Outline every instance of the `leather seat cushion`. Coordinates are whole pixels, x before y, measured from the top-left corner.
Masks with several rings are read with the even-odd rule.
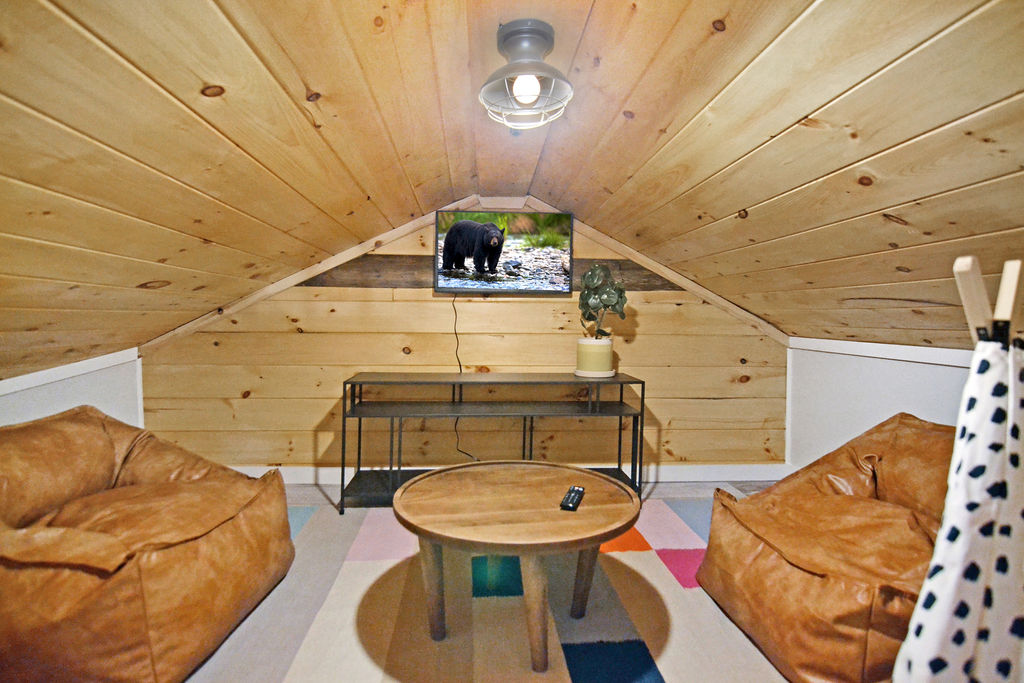
[[[157,681],[181,680],[209,654],[211,643],[219,643],[284,575],[295,553],[289,537],[281,474],[274,470],[258,480],[176,482],[120,487],[70,502],[28,528],[0,533],[0,660],[16,680],[72,680]],[[68,535],[77,535],[76,552],[68,554]],[[66,656],[70,652],[89,656]]]

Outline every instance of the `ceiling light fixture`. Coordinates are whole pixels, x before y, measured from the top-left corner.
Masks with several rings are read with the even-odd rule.
[[[497,34],[498,51],[510,62],[494,72],[480,90],[479,100],[486,108],[490,118],[516,130],[531,129],[547,124],[562,115],[573,94],[572,86],[561,72],[543,61],[544,57],[552,51],[554,42],[554,30],[548,23],[534,19],[520,19],[500,25]]]

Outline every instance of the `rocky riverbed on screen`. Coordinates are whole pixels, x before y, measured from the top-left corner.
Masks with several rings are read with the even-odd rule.
[[[570,289],[569,259],[564,250],[551,247],[538,248],[526,246],[522,240],[510,238],[505,242],[497,268],[497,273],[493,275],[486,273],[482,275],[475,272],[471,259],[466,259],[467,270],[438,271],[437,286],[443,288],[521,291],[519,290],[566,292]],[[439,241],[438,254],[442,253],[443,243]]]

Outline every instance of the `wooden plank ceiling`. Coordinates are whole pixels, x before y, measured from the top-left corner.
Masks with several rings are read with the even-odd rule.
[[[907,0],[733,0],[602,2],[595,0],[396,0],[387,3],[340,0],[17,0],[0,6],[0,378],[137,345],[328,257],[467,196],[536,196],[794,335],[956,347],[970,344],[950,270],[956,255],[977,254],[993,292],[1003,260],[1024,253],[1024,3],[1019,0]],[[515,134],[487,119],[475,96],[486,75],[504,63],[494,44],[498,23],[524,17],[546,19],[557,31],[550,62],[568,75],[577,93],[564,117],[549,127]]]

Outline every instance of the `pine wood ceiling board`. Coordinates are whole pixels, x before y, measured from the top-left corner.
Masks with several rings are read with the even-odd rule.
[[[0,233],[37,239],[147,261],[225,275],[263,281],[273,281],[290,273],[294,269],[284,264],[218,245],[70,197],[0,175]]]
[[[408,207],[406,219],[427,213],[456,199],[449,173],[444,125],[441,108],[449,103],[445,93],[441,92],[431,43],[431,28],[425,3],[388,3],[340,2],[335,5],[365,78],[373,94],[372,100],[383,118],[405,174],[415,191],[419,207]]]
[[[147,352],[146,363],[236,364],[241,357],[249,364],[273,364],[286,356],[291,364],[378,365],[414,370],[418,366],[452,365],[455,361],[455,342],[453,334],[339,333],[304,334],[260,333],[235,334],[198,332]],[[747,365],[753,367],[785,365],[785,348],[766,337],[729,337],[709,346],[707,337],[684,335],[642,335],[619,352],[628,353],[630,364],[636,366],[673,367]],[[463,366],[484,366],[513,352],[518,362],[527,365],[548,366],[556,358],[564,359],[564,367],[571,367],[575,361],[575,332],[519,335],[460,334],[460,355]]]
[[[318,132],[342,160],[392,225],[404,224],[417,202],[394,145],[337,11],[338,3],[322,0],[302,3],[301,7],[282,0],[215,0],[253,49],[294,103],[303,110]]]
[[[687,261],[685,267],[697,278],[731,275],[924,244],[1012,228],[1020,224],[1024,205],[1024,171],[1022,171],[843,221],[776,239]]]
[[[884,308],[804,309],[772,308],[766,316],[776,320],[784,320],[787,330],[793,336],[808,336],[804,333],[811,329],[832,328],[861,328],[892,329],[905,327],[910,320],[914,330],[954,330],[958,332],[965,330],[967,325],[962,306],[945,306],[897,307],[893,306]]]
[[[191,188],[0,94],[0,136],[4,141],[4,152],[0,157],[0,173],[13,178],[218,244],[298,267],[327,258],[328,253],[292,237]]]
[[[759,0],[737,3],[726,0],[685,3],[672,31],[638,80],[621,85],[629,95],[612,111],[614,115],[577,154],[568,177],[551,194],[557,198],[551,203],[569,208],[606,232],[613,233],[637,218],[631,209],[615,221],[597,221],[597,208],[616,192],[663,146],[671,140],[732,80],[810,4],[809,0]],[[632,206],[628,197],[619,197],[628,206]]]
[[[136,345],[127,341],[117,341],[102,343],[85,343],[78,347],[66,341],[60,345],[34,346],[25,347],[9,345],[0,337],[0,380],[43,370],[78,361],[124,350]]]
[[[258,161],[347,229],[347,233],[333,228],[314,235],[305,225],[301,237],[327,251],[334,253],[392,227],[329,146],[321,138],[301,107],[294,104],[223,14],[210,0],[164,3],[140,3],[129,0],[59,0],[62,9]],[[221,89],[221,95],[210,89],[211,85]]]
[[[0,307],[0,332],[54,333],[58,335],[68,332],[82,331],[87,332],[104,332],[109,335],[113,331],[119,333],[147,333],[155,329],[167,329],[178,325],[194,316],[188,311],[143,311],[121,310],[73,310],[9,308]]]
[[[473,112],[478,103],[466,99],[464,94],[476,92],[470,73],[468,13],[465,0],[436,0],[427,4],[427,9],[436,76],[440,99],[449,176],[451,180],[453,197],[462,197],[478,193]]]
[[[27,2],[4,3],[0,20],[4,33],[5,50],[0,54],[0,89],[15,99],[115,149],[224,202],[285,232],[307,223],[321,230],[341,230],[341,226],[256,162],[81,27],[48,4]]]
[[[987,271],[1001,269],[1004,260],[1020,254],[1024,239],[1024,226],[998,232],[950,240],[938,243],[900,249],[727,277],[708,279],[708,285],[726,296],[747,291],[769,291],[811,289],[933,279],[943,277],[952,271],[952,264],[957,256],[969,254],[977,256]]]
[[[189,311],[196,315],[207,312],[218,304],[219,300],[203,294],[204,290],[186,295],[180,292],[166,292],[159,290],[90,285],[52,279],[0,275],[0,305],[9,308],[44,308],[81,310],[121,308],[134,311],[155,310],[174,310]]]
[[[1024,48],[1017,38],[1024,30],[1024,7],[1019,2],[1007,1],[986,5],[958,22],[736,162],[630,226],[627,233],[651,245],[699,228],[718,218],[737,213],[852,162],[864,158],[964,116],[1024,89]]]
[[[747,291],[732,298],[753,309],[764,310],[772,308],[834,309],[867,308],[877,309],[906,307],[955,306],[962,304],[951,271],[948,276],[931,280],[816,289],[763,292]],[[982,278],[991,300],[995,300],[1000,278],[997,272]]]
[[[969,349],[974,347],[965,324],[964,330],[940,330],[932,329],[918,330],[908,326],[914,321],[908,319],[903,321],[905,327],[900,329],[888,328],[862,328],[831,326],[825,326],[798,328],[806,334],[798,335],[814,338],[822,338],[869,343],[882,343],[940,348],[958,348]]]
[[[29,277],[42,274],[50,278],[88,284],[154,289],[187,294],[205,290],[217,293],[222,300],[228,300],[259,288],[260,284],[253,280],[231,277],[119,256],[27,238],[0,234],[0,274]]]
[[[489,75],[507,62],[497,50],[496,34],[500,24],[520,19],[535,18],[550,23],[555,33],[553,50],[544,60],[564,74],[568,74],[594,0],[567,0],[555,3],[538,0],[501,0],[470,3],[468,7],[470,72],[472,79],[472,90],[461,95],[464,105],[472,108],[476,146],[477,193],[486,196],[522,196],[528,193],[546,139],[557,123],[530,130],[514,131],[489,118],[477,98],[479,90]],[[449,106],[457,106],[454,97]]]
[[[688,272],[686,263],[697,258],[796,233],[891,207],[1021,170],[1024,165],[1024,97],[1022,93],[900,145],[848,166],[749,209],[743,214],[725,218],[649,249],[653,257],[682,272]]]
[[[663,44],[676,26],[680,14],[694,6],[690,4],[647,0],[639,2],[598,2],[593,5],[578,51],[566,76],[574,87],[574,97],[560,120],[552,124],[553,134],[547,137],[529,193],[557,207],[566,188],[585,167],[585,161],[594,150],[594,145],[624,114],[624,102],[660,49],[672,49],[675,43]],[[665,84],[678,93],[675,82]],[[631,121],[636,113],[628,110]]]
[[[597,210],[587,212],[592,223],[610,230],[631,224],[764,143],[949,24],[977,4],[954,3],[932,0],[896,5],[865,0],[819,0],[806,11],[652,157],[626,182]],[[620,239],[628,243],[646,246],[624,233]]]

